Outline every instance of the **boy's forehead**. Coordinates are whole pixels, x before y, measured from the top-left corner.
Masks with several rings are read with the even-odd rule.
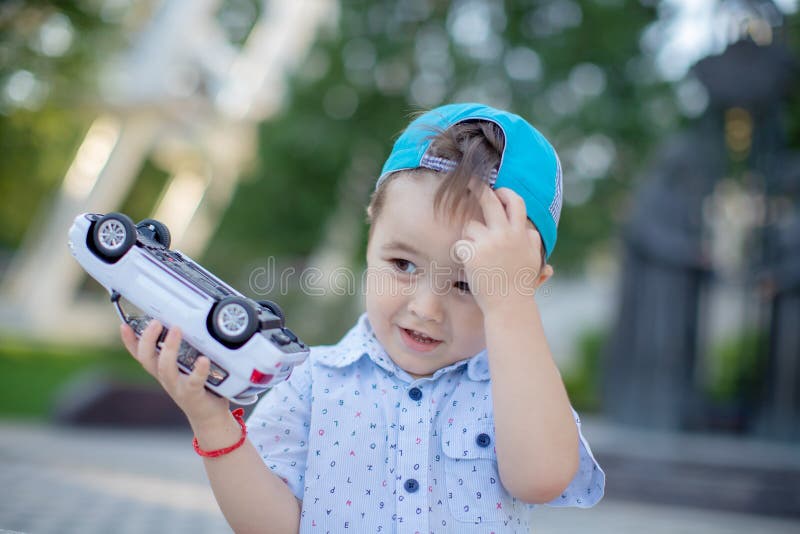
[[[387,185],[386,194],[387,204],[401,209],[405,206],[413,205],[415,207],[423,208],[437,224],[444,224],[461,227],[468,221],[474,219],[480,222],[484,222],[483,215],[476,200],[471,198],[462,205],[462,209],[456,213],[450,213],[443,202],[436,210],[435,200],[442,178],[441,174],[427,169],[419,168],[409,171],[400,171],[398,176]]]
[[[386,194],[387,204],[403,206],[412,201],[416,205],[422,203],[430,206],[432,215],[437,221],[463,225],[467,221],[473,219],[485,223],[484,215],[476,203],[477,210],[468,214],[466,218],[461,217],[457,214],[453,217],[449,217],[445,210],[434,211],[434,196],[441,176],[433,171],[425,169],[416,169],[412,171],[400,171],[398,176],[386,185]],[[539,230],[531,219],[527,217],[525,226],[538,232]],[[429,190],[420,195],[420,188]],[[395,202],[390,202],[393,197]]]
[[[433,189],[426,179],[406,179],[399,177],[388,185],[385,207],[374,224],[379,235],[373,234],[371,238],[379,238],[381,248],[392,248],[409,252],[415,252],[428,258],[441,261],[450,256],[450,248],[461,236],[463,225],[453,220],[447,220],[446,215],[435,213],[433,202]]]

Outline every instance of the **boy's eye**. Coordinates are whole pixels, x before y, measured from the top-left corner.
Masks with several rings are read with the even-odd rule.
[[[468,283],[464,281],[458,281],[454,283],[454,286],[459,292],[464,293],[468,293],[470,292],[470,288]]]
[[[391,263],[400,271],[407,274],[411,274],[415,272],[417,268],[415,264],[407,260],[401,259],[391,259]]]

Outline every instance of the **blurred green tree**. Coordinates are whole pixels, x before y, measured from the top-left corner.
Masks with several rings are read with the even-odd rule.
[[[318,245],[341,197],[351,192],[362,206],[395,135],[404,127],[411,112],[451,101],[477,100],[508,108],[526,117],[554,141],[565,168],[565,201],[559,240],[552,262],[561,270],[579,270],[596,250],[604,250],[626,212],[628,193],[653,144],[682,120],[673,85],[659,79],[651,53],[642,49],[643,31],[659,17],[656,0],[464,0],[451,3],[428,1],[343,0],[337,25],[323,33],[289,84],[289,102],[280,114],[261,126],[258,167],[240,187],[204,259],[224,276],[242,280],[249,264],[268,255],[301,259]],[[88,0],[84,2],[6,2],[0,11],[0,197],[0,249],[15,249],[36,212],[62,178],[76,146],[95,112],[97,67],[111,53],[127,46],[121,3]],[[231,41],[240,43],[248,27],[240,15],[258,11],[257,1],[230,2],[235,16],[220,18],[232,28]],[[149,203],[137,198],[153,188],[135,187],[125,206],[144,206]],[[798,129],[797,102],[790,117],[792,133]],[[796,13],[786,21],[790,30],[797,25]],[[361,263],[361,248],[352,260]]]
[[[354,171],[364,174],[354,178],[360,205],[365,205],[370,188],[393,141],[415,111],[451,101],[474,100],[505,107],[525,116],[554,142],[565,168],[565,205],[561,222],[559,243],[551,261],[560,268],[578,269],[595,248],[606,245],[625,209],[625,201],[635,174],[653,143],[676,123],[678,112],[670,85],[657,79],[651,59],[639,47],[641,31],[658,16],[653,2],[614,0],[576,2],[571,0],[529,1],[396,2],[353,0],[342,2],[338,30],[324,33],[291,81],[289,103],[280,115],[262,125],[258,167],[247,183],[241,185],[208,253],[209,262],[222,271],[268,255],[303,257],[321,240],[325,223],[336,210],[340,184]],[[358,172],[353,169],[353,159],[359,159]],[[362,248],[354,261],[360,264]]]
[[[112,10],[101,11],[92,2],[5,2],[0,8],[0,154],[0,203],[0,249],[10,250],[18,246],[36,213],[43,209],[54,188],[60,183],[79,143],[96,111],[95,71],[106,54],[123,45],[115,32],[117,16]]]

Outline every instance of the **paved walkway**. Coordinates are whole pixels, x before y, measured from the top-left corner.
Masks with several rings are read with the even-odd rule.
[[[116,430],[90,430],[0,421],[0,529],[31,534],[230,533],[208,487],[199,457],[192,453],[189,433]],[[800,532],[800,521],[702,509],[634,503],[608,497],[591,510],[541,508],[536,533],[621,533],[678,534],[682,533],[727,534],[766,532],[773,534]],[[594,430],[590,422],[584,422],[586,433],[591,437],[595,431],[601,443],[610,439],[602,428]]]

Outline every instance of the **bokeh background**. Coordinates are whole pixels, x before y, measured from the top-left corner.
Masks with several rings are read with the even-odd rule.
[[[554,143],[563,162],[565,202],[552,262],[556,275],[537,296],[550,343],[576,407],[609,477],[608,498],[592,512],[541,512],[545,531],[663,529],[668,532],[792,531],[800,525],[800,89],[800,17],[797,0],[410,0],[399,3],[379,0],[89,0],[62,2],[0,2],[0,377],[0,443],[10,459],[3,468],[9,487],[50,489],[52,503],[79,494],[88,501],[106,491],[120,508],[139,502],[141,515],[167,515],[173,523],[134,523],[131,531],[202,531],[182,517],[203,512],[209,532],[225,529],[193,465],[182,459],[185,424],[152,382],[120,348],[114,314],[101,287],[81,273],[66,249],[66,231],[76,213],[122,211],[137,220],[152,216],[168,223],[177,247],[246,294],[280,302],[292,327],[309,343],[334,343],[363,309],[359,281],[341,273],[361,273],[366,241],[365,204],[391,144],[414,112],[452,101],[479,101],[524,115]],[[63,532],[66,517],[77,532],[104,531],[103,517],[79,521],[68,505],[43,520],[30,499],[1,499],[0,529]],[[147,480],[126,479],[110,466],[126,455],[126,473],[149,472]],[[65,439],[60,455],[41,444]],[[133,453],[123,442],[141,443],[148,455]],[[84,474],[104,465],[90,487]],[[162,501],[142,499],[137,484]],[[104,476],[127,483],[103,485]]]

